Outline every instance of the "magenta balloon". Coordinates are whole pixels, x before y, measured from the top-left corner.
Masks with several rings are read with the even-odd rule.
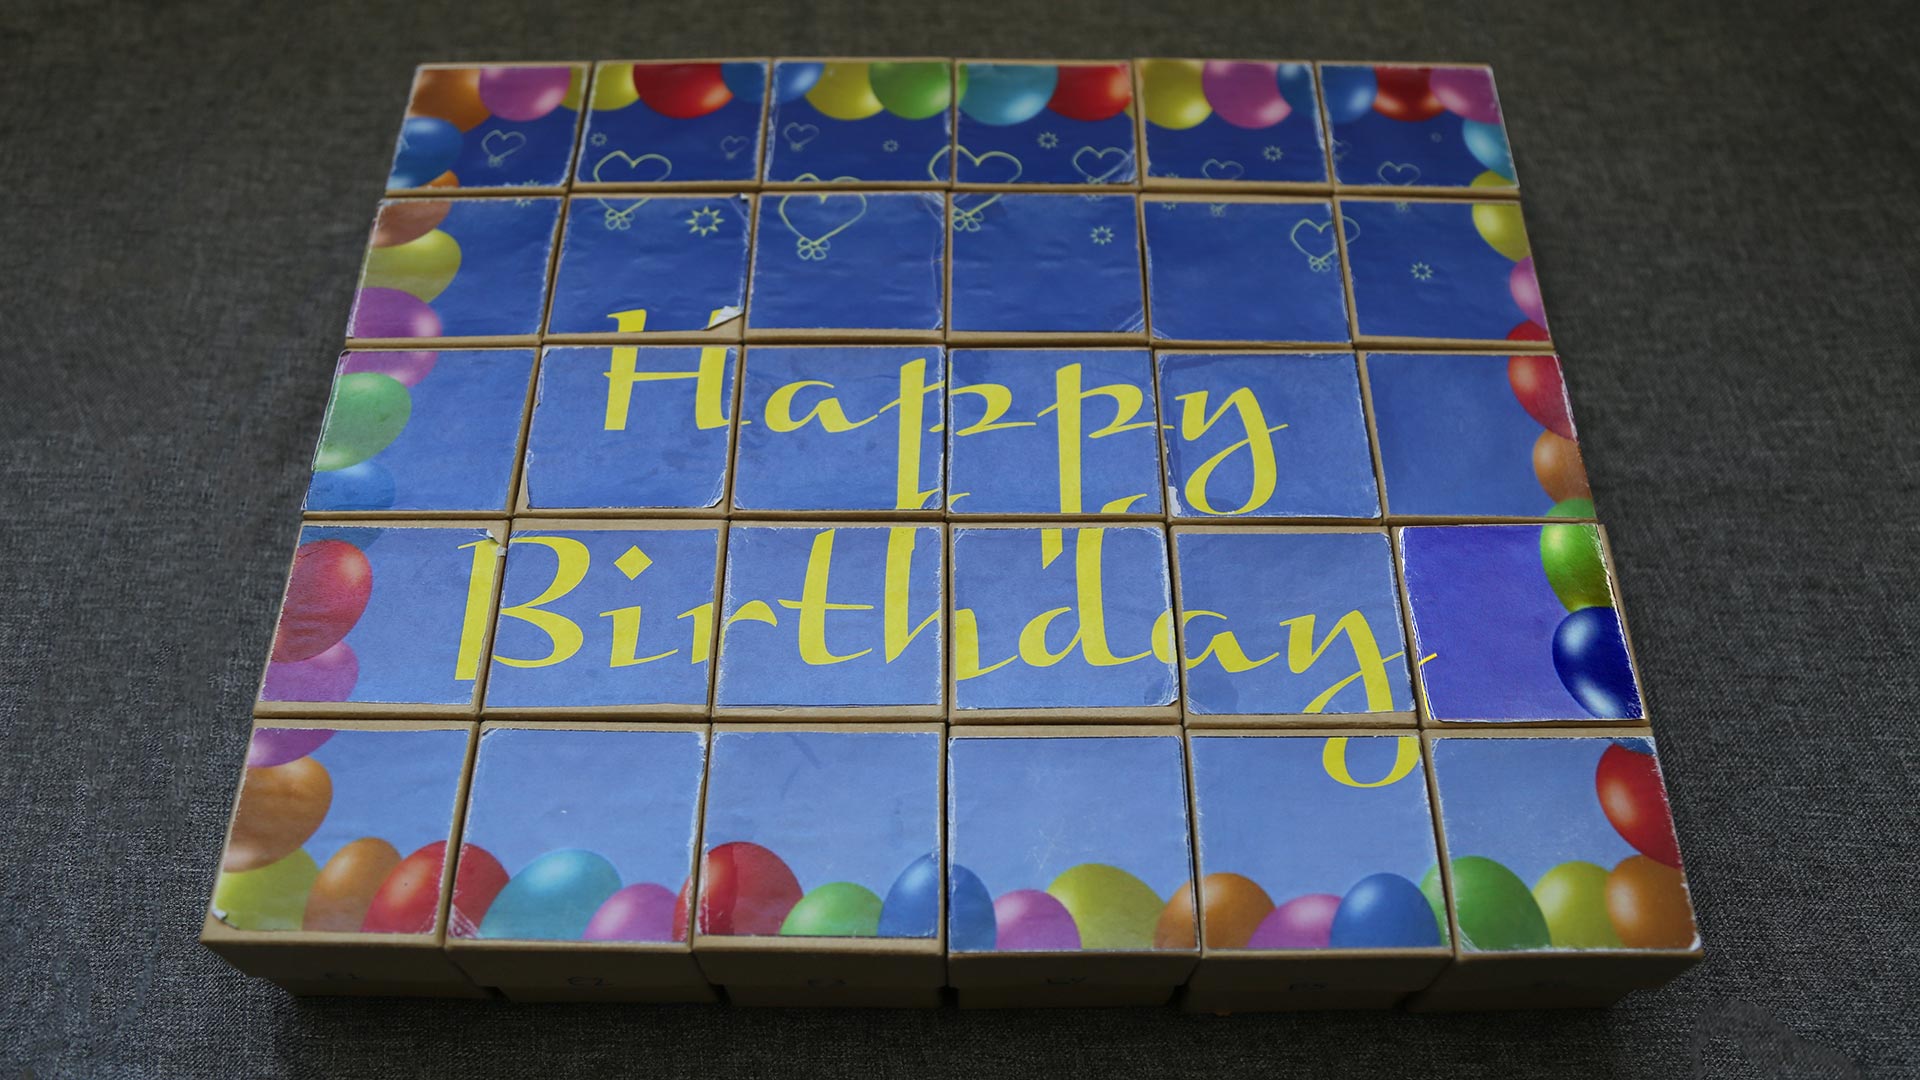
[[[1431,70],[1429,84],[1432,92],[1447,110],[1468,120],[1498,125],[1502,119],[1491,73],[1482,68],[1436,67]]]
[[[1213,61],[1203,65],[1202,86],[1205,98],[1218,116],[1229,124],[1245,129],[1260,129],[1278,124],[1289,115],[1292,108],[1280,92],[1278,84],[1278,63]]]
[[[1530,322],[1543,328],[1546,324],[1539,285],[1530,256],[1517,262],[1510,273],[1509,282],[1510,292],[1516,304]]]
[[[673,918],[676,905],[676,894],[659,884],[643,883],[625,887],[612,894],[594,913],[583,934],[585,940],[662,942],[674,940]]]
[[[247,767],[269,767],[284,764],[308,755],[332,738],[334,731],[329,729],[295,729],[263,728],[255,731],[250,744],[246,762]],[[311,661],[282,664],[277,662],[273,667],[298,667]]]
[[[1341,897],[1328,894],[1306,894],[1292,899],[1278,906],[1263,919],[1247,943],[1247,948],[1268,949],[1325,948],[1329,945],[1332,922],[1341,902]]]
[[[487,67],[480,70],[479,91],[481,101],[495,116],[509,121],[522,122],[536,120],[550,113],[562,103],[570,88],[573,72],[568,67]]]
[[[406,351],[402,352],[350,352],[340,361],[339,374],[367,373],[384,374],[410,388],[415,386],[429,374],[437,362],[437,351]]]
[[[1048,893],[1036,890],[1017,890],[1001,896],[994,905],[997,930],[995,947],[999,950],[1072,950],[1080,948],[1080,934],[1072,915],[1062,903]]]
[[[310,658],[298,661],[272,661],[267,665],[261,697],[269,701],[324,702],[347,701],[358,679],[358,660],[351,647],[342,641]]]
[[[427,303],[402,290],[375,287],[361,289],[354,308],[349,335],[358,338],[425,338],[438,336],[442,328],[440,317]]]

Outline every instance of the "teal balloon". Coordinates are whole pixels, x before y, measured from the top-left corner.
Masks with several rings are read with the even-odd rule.
[[[1005,126],[1021,123],[1037,115],[1044,109],[1055,92],[1058,78],[1057,66],[1050,64],[1008,64],[976,63],[966,65],[966,81],[959,107],[966,116],[981,123],[993,126]]]
[[[1515,169],[1508,140],[1501,125],[1465,120],[1462,129],[1464,142],[1468,150],[1481,165],[1510,181],[1515,180]]]
[[[337,377],[314,463],[315,472],[326,472],[348,468],[374,457],[394,441],[406,426],[411,414],[411,395],[406,385],[388,375],[368,372],[354,372]]]
[[[785,936],[876,937],[882,911],[883,900],[870,890],[856,883],[832,882],[820,886],[805,894],[786,916],[778,932]]]
[[[477,935],[484,939],[535,940],[580,940],[594,914],[622,885],[619,874],[607,859],[588,850],[566,849],[542,855],[509,879],[488,908]]]

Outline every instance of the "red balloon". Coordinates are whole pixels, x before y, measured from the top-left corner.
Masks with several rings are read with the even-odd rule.
[[[1378,89],[1373,106],[1375,110],[1392,119],[1408,122],[1424,121],[1444,112],[1444,106],[1430,87],[1431,69],[1423,67],[1380,66],[1374,69]]]
[[[1518,401],[1530,416],[1545,428],[1566,439],[1576,439],[1559,363],[1556,356],[1548,354],[1510,356],[1508,374],[1511,387]]]
[[[1614,744],[1602,754],[1596,770],[1596,787],[1603,811],[1618,833],[1634,848],[1651,859],[1670,867],[1680,868],[1681,860],[1677,837],[1655,757]]]
[[[387,878],[374,897],[361,928],[365,932],[420,934],[432,932],[438,915],[440,896],[440,884],[446,849],[446,841],[436,841],[425,846],[403,859]]]
[[[718,935],[776,936],[789,911],[800,901],[803,893],[793,873],[779,857],[760,845],[736,841],[712,848],[704,858],[700,892],[700,927],[703,932]]]
[[[717,63],[665,64],[633,64],[633,81],[640,100],[655,111],[676,119],[691,119],[714,112],[732,101],[732,93],[724,82],[721,65]]]
[[[460,937],[476,936],[478,928],[491,904],[509,880],[509,874],[496,857],[477,845],[463,842],[459,850],[453,885],[449,932]]]
[[[677,895],[673,915],[673,941],[685,941],[687,936],[689,899],[693,886],[693,879],[690,877],[684,881]]]
[[[342,640],[362,615],[371,594],[371,567],[364,553],[353,544],[339,540],[326,540],[303,544],[297,549],[272,650],[273,661],[301,661],[318,655]]]
[[[1521,323],[1513,328],[1507,336],[1507,340],[1514,341],[1549,341],[1550,337],[1544,327],[1530,321]]]
[[[1132,88],[1128,66],[1124,64],[1104,65],[1058,65],[1055,91],[1047,106],[1063,116],[1082,121],[1101,121],[1120,113],[1131,104]]]

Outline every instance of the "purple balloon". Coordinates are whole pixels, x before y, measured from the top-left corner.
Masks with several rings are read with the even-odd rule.
[[[1501,124],[1501,112],[1490,71],[1482,68],[1462,67],[1436,67],[1431,70],[1429,85],[1434,95],[1447,110],[1468,120],[1491,124]]]
[[[263,728],[255,731],[249,747],[246,764],[250,768],[278,766],[307,756],[333,737],[334,731],[329,729]],[[299,663],[287,664],[275,663],[274,667],[297,667]]]
[[[358,660],[351,647],[342,641],[310,658],[298,661],[273,661],[268,664],[261,693],[262,700],[274,701],[321,702],[348,700],[358,678]]]
[[[558,107],[569,92],[574,71],[567,67],[487,67],[482,69],[479,81],[479,95],[483,104],[498,118],[515,122],[533,121],[545,116]]]
[[[433,351],[407,351],[403,352],[348,352],[340,360],[338,374],[367,373],[384,374],[410,388],[415,386],[429,374],[437,362],[438,353]]]
[[[424,301],[402,290],[372,287],[359,290],[350,322],[349,336],[363,339],[436,337],[441,333],[442,325],[438,313]]]
[[[1539,284],[1534,269],[1532,258],[1528,256],[1515,264],[1509,279],[1510,292],[1516,304],[1530,322],[1545,329],[1546,324]]]
[[[1249,949],[1289,949],[1328,948],[1332,924],[1342,898],[1329,894],[1306,894],[1292,899],[1278,906],[1263,919],[1247,943]]]
[[[582,935],[585,940],[662,942],[674,940],[673,914],[676,904],[675,894],[659,884],[642,883],[625,887],[612,894],[594,913]]]
[[[1212,61],[1204,64],[1202,72],[1202,86],[1205,97],[1216,115],[1229,124],[1246,129],[1262,129],[1279,123],[1291,113],[1291,106],[1281,94],[1278,85],[1278,63]]]
[[[1004,951],[1031,951],[1076,950],[1082,946],[1077,926],[1069,910],[1050,894],[1036,890],[1017,890],[1003,895],[993,904],[997,928],[995,948]]]

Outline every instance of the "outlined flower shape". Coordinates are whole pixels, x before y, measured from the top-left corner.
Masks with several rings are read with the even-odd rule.
[[[1414,262],[1411,267],[1411,274],[1416,280],[1424,282],[1431,280],[1434,274],[1433,268],[1425,262]]]
[[[1281,147],[1273,145],[1268,145],[1263,148],[1262,153],[1264,159],[1270,162],[1277,162],[1282,160],[1284,156],[1284,152]]]
[[[890,153],[897,151],[899,147],[897,140],[891,139],[883,140],[882,147],[883,151]]]
[[[692,211],[687,220],[690,233],[700,236],[706,236],[718,232],[722,221],[720,213],[711,206],[703,206]]]
[[[609,139],[604,132],[595,132],[589,137],[589,141],[592,146],[599,147],[605,146]]]
[[[1215,218],[1220,218],[1224,217],[1227,209],[1225,204],[1210,204],[1209,209],[1210,215]]]
[[[1059,142],[1058,136],[1054,132],[1048,131],[1043,131],[1037,134],[1037,142],[1040,147],[1047,149],[1052,149],[1057,147]]]
[[[1108,245],[1113,239],[1113,231],[1109,226],[1099,225],[1092,229],[1090,235],[1092,242],[1098,245]]]

